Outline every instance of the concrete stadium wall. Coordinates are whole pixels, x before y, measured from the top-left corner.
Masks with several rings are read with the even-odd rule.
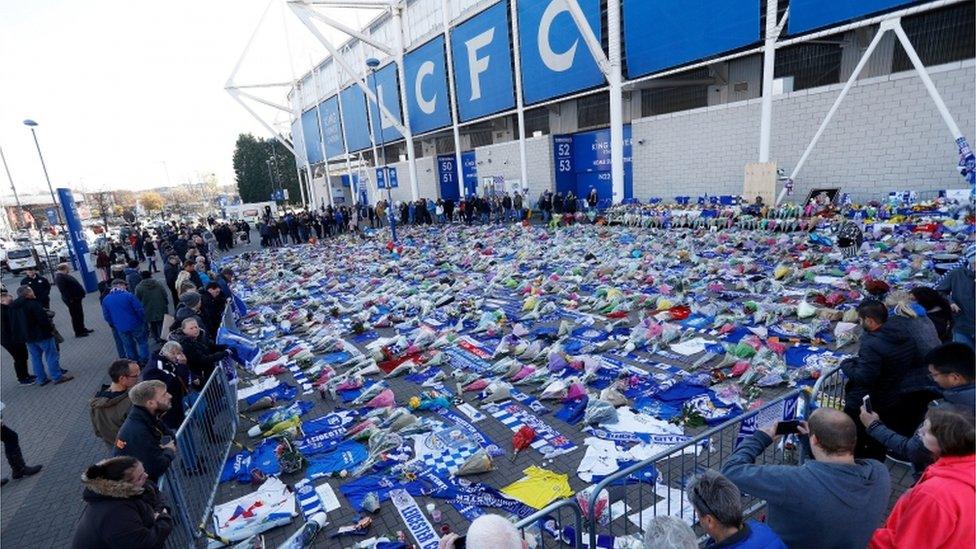
[[[552,144],[551,135],[526,139],[526,151],[528,183],[528,195],[532,204],[537,196],[545,189],[554,187],[554,174]],[[483,177],[501,176],[508,180],[521,179],[519,147],[517,140],[480,147],[475,150],[479,182]]]
[[[914,70],[862,79],[853,87],[797,178],[793,200],[802,200],[813,187],[839,187],[858,201],[880,198],[893,190],[934,191],[965,186],[956,169],[957,150],[945,125]],[[742,193],[744,166],[758,158],[760,98],[632,120],[634,194],[636,198],[713,195]],[[843,86],[838,84],[780,95],[774,98],[771,158],[789,174]],[[976,142],[976,59],[930,67],[932,79],[964,134]],[[501,176],[507,180],[521,179],[517,139],[475,148],[478,177]],[[554,189],[552,136],[526,139],[530,204],[545,188]],[[439,197],[436,160],[433,154],[416,159],[420,197]],[[392,192],[394,201],[411,199],[407,162],[397,162],[399,187]],[[319,197],[324,197],[324,181],[315,180]]]
[[[917,74],[911,71],[860,80],[850,91],[797,178],[794,198],[801,201],[811,188],[837,186],[857,200],[875,199],[894,190],[932,191],[965,186],[955,167],[958,158],[956,146]],[[658,196],[669,199],[677,195],[738,194],[742,191],[744,166],[758,157],[760,99],[752,100],[633,120],[634,194],[639,198]],[[789,174],[843,86],[839,84],[781,95],[774,99],[771,159]],[[976,61],[970,60],[930,68],[932,79],[961,129],[971,142],[976,136]]]

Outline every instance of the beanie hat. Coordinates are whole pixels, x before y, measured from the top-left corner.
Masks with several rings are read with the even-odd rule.
[[[180,303],[184,305],[189,308],[193,308],[199,304],[201,300],[200,294],[194,291],[190,291],[183,294],[180,298]]]

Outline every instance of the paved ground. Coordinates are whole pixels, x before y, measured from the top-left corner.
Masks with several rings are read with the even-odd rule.
[[[6,406],[3,413],[3,423],[18,432],[24,456],[28,464],[43,464],[43,471],[32,477],[10,481],[0,493],[0,545],[9,548],[63,547],[69,545],[83,506],[80,476],[87,466],[110,455],[107,446],[93,435],[87,402],[103,383],[108,383],[107,366],[117,357],[113,338],[102,317],[97,294],[89,294],[84,303],[87,325],[96,331],[86,338],[73,338],[68,312],[57,290],[53,288],[51,303],[58,329],[67,339],[61,348],[61,363],[76,379],[60,385],[22,387],[17,382],[10,355],[4,350],[0,356],[0,397]],[[15,288],[20,281],[8,275],[2,279],[9,289]],[[3,459],[0,468],[4,477],[10,477],[9,465]]]

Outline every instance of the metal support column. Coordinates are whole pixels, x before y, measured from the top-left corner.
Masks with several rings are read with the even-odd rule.
[[[524,102],[522,88],[520,57],[520,44],[517,9],[516,4],[513,0],[510,4],[510,13],[513,51],[516,100],[518,128],[521,186],[527,189],[529,183],[527,169],[526,139],[524,109]]]
[[[759,162],[768,162],[770,154],[771,125],[772,109],[772,98],[775,63],[775,49],[778,36],[776,21],[778,6],[778,0],[767,0],[764,49],[763,54],[763,62],[760,129]]]
[[[621,27],[620,10],[620,2],[616,0],[608,1],[608,32],[609,46],[608,50],[609,72],[607,78],[609,86],[610,123],[611,137],[610,143],[611,153],[612,202],[616,204],[623,201],[625,189],[624,182],[624,147],[623,124],[622,93],[621,49],[620,40]]]
[[[405,46],[402,25],[402,7],[391,7],[394,24],[394,31],[397,37],[396,57],[400,103],[404,106],[401,110],[403,118],[403,126],[407,132],[402,135],[405,139],[412,198],[415,201],[419,199],[419,183],[416,166],[416,159],[411,125],[409,116],[408,101],[406,93],[404,63],[403,64]],[[381,121],[381,131],[383,125]]]
[[[331,182],[328,167],[328,154],[325,145],[325,136],[319,109],[320,102],[322,99],[318,81],[319,74],[316,70],[316,66],[313,64],[311,73],[315,92],[315,113],[319,131],[319,144],[325,167],[326,191],[328,205],[333,206],[333,202]],[[309,184],[310,195],[314,186],[314,179],[310,179]],[[313,208],[315,203],[313,199]]]
[[[450,28],[450,0],[442,0],[442,16],[447,66],[447,76],[449,87],[450,106],[451,112],[453,137],[455,146],[455,161],[457,172],[459,191],[461,200],[465,199],[467,195],[464,183],[462,155],[456,100],[456,93],[453,70],[453,58],[451,45]]]

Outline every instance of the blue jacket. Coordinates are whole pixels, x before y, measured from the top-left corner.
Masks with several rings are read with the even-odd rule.
[[[103,317],[110,326],[121,332],[129,332],[145,326],[145,315],[143,307],[137,298],[128,291],[113,290],[106,296],[102,302]]]
[[[786,549],[786,546],[774,532],[769,527],[762,523],[752,520],[748,520],[736,534],[726,539],[719,543],[711,542],[704,546],[708,549]]]
[[[721,472],[743,492],[767,502],[767,524],[791,549],[802,548],[820,549],[866,547],[875,529],[881,525],[886,514],[891,488],[890,474],[885,465],[875,460],[858,460],[853,464],[824,463],[810,459],[800,466],[784,465],[758,465],[753,463],[773,441],[769,436],[760,431],[745,439],[729,457]]]

